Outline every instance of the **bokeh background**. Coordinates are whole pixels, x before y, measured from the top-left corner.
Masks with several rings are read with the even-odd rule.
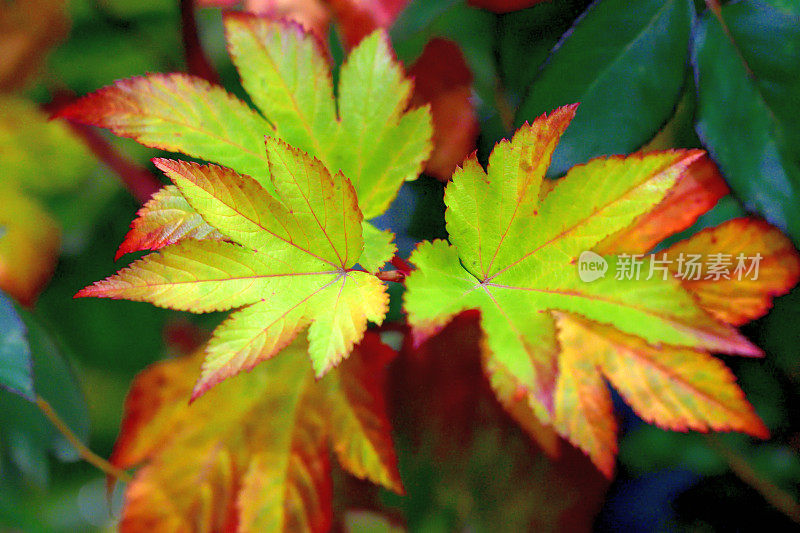
[[[580,112],[554,158],[553,176],[596,155],[673,147],[706,147],[734,190],[683,236],[748,212],[765,217],[800,241],[800,113],[800,3],[793,0],[746,0],[724,4],[672,0],[602,1],[551,0],[519,10],[507,9],[536,2],[470,2],[455,0],[413,0],[387,23],[397,56],[422,79],[431,69],[443,76],[418,94],[421,102],[439,99],[441,129],[454,135],[452,156],[443,155],[418,181],[407,184],[380,224],[395,231],[401,255],[407,256],[419,240],[445,237],[442,192],[454,161],[476,148],[483,162],[494,144],[520,124],[560,105],[581,100]],[[24,323],[35,362],[37,388],[75,433],[100,456],[109,456],[119,429],[125,395],[135,374],[151,363],[195,348],[221,319],[220,315],[190,315],[130,302],[71,298],[78,289],[113,273],[131,257],[114,262],[114,254],[140,204],[119,178],[120,170],[153,172],[149,159],[162,154],[127,140],[46,120],[52,109],[121,78],[148,73],[187,70],[178,0],[6,0],[0,3],[0,168],[0,260],[2,328],[11,328],[17,314]],[[609,485],[576,451],[554,462],[498,409],[473,379],[478,332],[471,316],[431,348],[428,362],[398,364],[393,378],[396,439],[407,496],[377,495],[387,512],[403,516],[413,531],[490,531],[559,530],[754,530],[794,528],[800,521],[800,290],[778,298],[770,314],[742,329],[768,355],[761,360],[724,357],[773,436],[766,442],[735,434],[675,434],[645,424],[617,400],[621,431],[618,474]],[[121,493],[106,501],[103,474],[83,461],[33,404],[7,391],[0,391],[0,531],[112,531]],[[225,87],[245,99],[225,50],[219,8],[198,5],[195,14],[202,47]],[[325,34],[334,62],[343,60],[346,37],[335,23]],[[433,38],[446,50],[422,63],[419,58]],[[317,1],[277,2],[279,9],[306,9]],[[394,288],[392,319],[400,322],[399,286]],[[415,380],[423,371],[435,378]],[[615,60],[597,66],[609,53]]]

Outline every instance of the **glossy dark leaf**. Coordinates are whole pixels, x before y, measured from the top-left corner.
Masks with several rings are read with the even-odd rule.
[[[796,243],[800,240],[800,201],[797,196],[800,179],[800,115],[797,111],[800,85],[800,8],[790,11],[787,3],[748,0],[724,6],[722,15],[730,31],[730,38],[719,21],[710,11],[702,17],[694,33],[693,61],[698,88],[698,134],[722,170],[731,187],[747,206],[788,231]]]
[[[688,51],[687,44],[694,11],[692,3],[686,0],[645,0],[635,4],[622,0],[606,0],[593,4],[564,36],[554,50],[520,106],[516,120],[518,126],[556,107],[574,102],[581,104],[572,126],[562,139],[555,153],[549,172],[553,175],[562,174],[573,165],[582,163],[595,156],[635,151],[648,141],[671,115],[683,84]]]

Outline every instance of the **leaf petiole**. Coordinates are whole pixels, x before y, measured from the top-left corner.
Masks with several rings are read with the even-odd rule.
[[[48,402],[42,397],[37,395],[35,402],[37,406],[45,416],[70,443],[84,460],[114,479],[125,482],[131,482],[131,477],[127,472],[116,467],[103,458],[91,451],[88,447],[84,445],[65,423],[61,419]]]

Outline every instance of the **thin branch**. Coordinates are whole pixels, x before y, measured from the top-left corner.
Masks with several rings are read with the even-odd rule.
[[[36,405],[57,429],[72,445],[83,459],[114,479],[126,482],[131,481],[131,476],[126,472],[116,467],[103,458],[99,456],[86,447],[61,419],[46,400],[37,395],[36,400]]]
[[[756,490],[768,503],[796,523],[800,524],[800,505],[791,494],[785,491],[766,478],[750,465],[746,458],[723,443],[719,438],[708,435],[707,440],[710,446],[723,456],[734,474],[749,486]]]
[[[192,0],[181,0],[180,3],[182,39],[187,66],[189,73],[200,77],[214,84],[218,84],[219,80],[219,76],[207,57],[203,49],[199,38],[195,15],[195,2]]]

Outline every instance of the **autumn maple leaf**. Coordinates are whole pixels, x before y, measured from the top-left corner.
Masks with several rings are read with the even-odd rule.
[[[712,283],[686,287],[674,275],[656,276],[620,281],[612,275],[587,283],[578,276],[578,256],[586,250],[605,255],[613,273],[615,252],[643,253],[673,231],[686,227],[689,217],[676,217],[674,225],[663,223],[676,206],[666,201],[672,193],[685,193],[698,183],[680,181],[694,165],[706,168],[699,150],[673,151],[596,159],[570,170],[564,178],[552,182],[544,178],[553,150],[574,114],[575,106],[566,106],[521,128],[510,141],[500,142],[491,153],[487,173],[473,156],[457,170],[445,193],[446,219],[450,240],[421,244],[410,258],[418,269],[407,278],[405,304],[410,323],[419,339],[431,335],[464,309],[479,309],[486,340],[486,367],[500,399],[509,409],[517,396],[542,420],[585,451],[607,475],[614,468],[615,426],[605,376],[642,417],[670,429],[729,429],[764,437],[766,430],[736,385],[732,375],[709,351],[756,356],[762,353],[728,324],[725,312],[708,311]],[[770,257],[767,280],[750,285],[747,320],[765,311],[772,295],[784,292],[798,280],[798,257],[789,243],[774,227],[749,222],[750,240],[726,251],[759,250]],[[694,239],[705,253],[717,253],[720,239],[699,235]],[[668,229],[666,236],[655,228],[653,212]],[[739,221],[717,229],[723,235],[731,235]],[[725,303],[729,314],[736,303]]]
[[[386,36],[379,31],[364,39],[341,68],[337,103],[334,97],[329,66],[315,39],[292,26],[249,15],[229,14],[225,20],[229,47],[245,88],[267,119],[221,89],[186,75],[156,75],[117,82],[60,111],[62,116],[105,127],[149,146],[181,152],[224,165],[202,165],[165,160],[154,161],[175,183],[156,194],[143,208],[120,249],[120,254],[144,249],[163,249],[109,278],[79,292],[77,296],[125,298],[193,312],[204,312],[244,307],[217,329],[207,348],[208,357],[193,395],[194,399],[215,384],[274,355],[308,326],[309,351],[318,377],[343,360],[363,335],[368,321],[382,323],[389,299],[383,283],[373,274],[394,255],[393,235],[364,221],[384,212],[404,181],[417,178],[431,149],[431,120],[427,107],[406,111],[412,87],[391,55]]]
[[[433,123],[433,151],[425,166],[425,173],[444,181],[449,180],[456,166],[474,150],[479,131],[479,125],[472,93],[473,75],[459,46],[455,42],[433,37],[425,46],[418,58],[409,66],[408,75],[414,79],[412,105],[430,104]],[[326,41],[334,22],[346,49],[350,49],[378,28],[391,28],[407,5],[409,0],[357,0],[252,0],[244,3],[244,10],[276,19],[286,19],[294,21],[321,40]],[[227,7],[222,2],[218,7]]]
[[[95,296],[146,301],[161,306],[196,312],[220,311],[246,305],[218,327],[206,348],[207,356],[193,399],[221,381],[276,354],[309,324],[309,354],[319,377],[344,358],[363,335],[368,320],[381,324],[389,305],[385,285],[373,274],[352,269],[363,250],[362,219],[354,188],[340,172],[332,177],[322,163],[272,137],[266,142],[271,183],[278,196],[271,196],[256,180],[222,167],[156,159],[156,165],[167,173],[189,203],[213,226],[233,242],[191,239],[167,247],[136,262],[118,274],[79,291],[76,297]]]
[[[110,460],[121,469],[142,465],[127,489],[119,530],[171,532],[202,530],[223,531],[329,531],[332,521],[331,451],[348,472],[402,493],[384,400],[385,367],[395,353],[379,341],[377,335],[368,334],[346,362],[321,380],[317,380],[303,354],[307,348],[299,338],[279,356],[249,373],[230,379],[190,405],[185,402],[203,357],[201,353],[155,364],[137,377],[127,397],[121,434]]]
[[[341,68],[336,100],[334,96],[330,65],[317,40],[296,25],[242,13],[227,13],[224,19],[228,46],[244,87],[262,115],[222,89],[193,76],[181,74],[158,74],[124,80],[87,96],[59,111],[58,116],[109,129],[118,135],[133,138],[144,145],[185,154],[213,162],[255,178],[271,193],[263,137],[277,137],[321,160],[333,175],[340,170],[354,186],[364,218],[370,220],[385,211],[404,181],[417,178],[431,150],[432,123],[427,106],[406,111],[413,87],[394,58],[385,33],[377,30],[355,47]],[[201,223],[174,187],[166,187],[141,210],[117,255],[142,250],[157,249],[185,238],[220,236]],[[384,233],[383,241],[391,239]]]

